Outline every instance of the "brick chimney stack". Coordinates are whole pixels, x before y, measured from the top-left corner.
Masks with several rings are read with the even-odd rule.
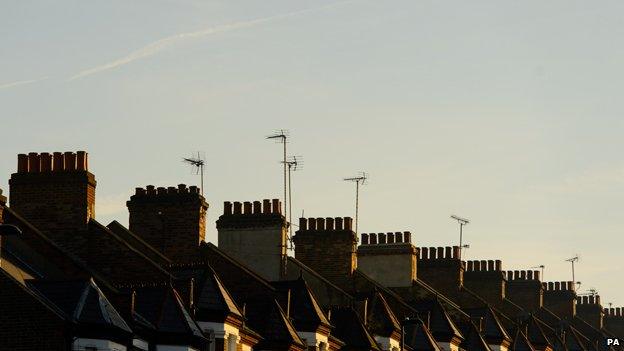
[[[489,303],[495,306],[501,306],[502,302],[505,297],[506,287],[506,283],[504,275],[502,271],[502,264],[500,260],[475,260],[466,262],[466,268],[464,274],[464,286],[481,296]]]
[[[579,317],[587,322],[597,329],[602,329],[604,325],[603,321],[604,313],[601,304],[599,295],[594,295],[592,296],[581,296],[577,297],[576,312]]]
[[[423,247],[419,248],[418,265],[418,277],[433,287],[438,290],[444,291],[447,296],[451,297],[455,295],[461,285],[463,285],[464,275],[464,267],[463,263],[460,259],[460,250],[457,245],[452,247]]]
[[[540,280],[540,271],[527,270],[529,271],[507,271],[506,275],[507,283],[507,297],[512,301],[524,309],[528,312],[532,312],[540,309],[543,305],[543,301],[544,289]]]
[[[295,258],[330,280],[339,282],[351,276],[357,267],[357,236],[352,229],[352,218],[348,217],[326,218],[299,218],[299,229],[293,238],[295,246]]]
[[[613,333],[620,338],[624,338],[624,308],[620,307],[612,307],[610,308],[606,308],[603,310],[604,316],[604,328]]]
[[[262,201],[246,202],[225,202],[223,215],[217,220],[218,238],[218,248],[225,252],[258,273],[269,281],[276,281],[284,278],[286,273],[287,237],[288,223],[282,213],[281,202],[277,199],[270,200],[266,199]]]
[[[0,191],[0,224],[3,223],[3,211],[5,206],[6,206],[7,199],[4,195],[3,197],[3,192],[1,188]]]
[[[576,294],[574,290],[573,282],[569,281],[565,281],[561,282],[552,282],[542,283],[544,290],[544,306],[561,318],[573,318],[576,314]]]
[[[156,187],[149,185],[145,188],[136,188],[136,192],[127,203],[129,211],[129,229],[173,261],[178,263],[191,261],[198,258],[198,246],[205,238],[205,221],[208,205],[204,198],[200,193],[199,188],[195,186],[187,187],[184,183],[174,187]]]
[[[82,150],[75,153],[71,152],[37,153],[19,154],[17,173],[12,174],[10,181],[10,200],[11,208],[37,227],[53,237],[63,246],[78,244],[72,242],[76,232],[86,230],[88,221],[95,216],[95,193],[96,183],[94,175],[88,171],[88,154]]]
[[[416,247],[411,242],[411,232],[404,232],[376,233],[361,234],[361,244],[358,248],[357,255],[359,269],[371,277],[385,286],[392,287],[400,287],[411,286],[416,277],[417,271]]]

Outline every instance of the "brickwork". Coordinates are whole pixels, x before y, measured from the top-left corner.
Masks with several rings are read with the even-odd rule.
[[[223,215],[217,220],[218,238],[218,245],[219,249],[251,268],[264,278],[270,281],[275,281],[285,278],[288,223],[281,211],[281,202],[277,199],[270,200],[266,199],[262,201],[246,202],[225,202]]]
[[[358,247],[357,256],[358,269],[383,285],[389,287],[394,287],[411,286],[416,277],[417,271],[416,247],[411,244],[411,232],[393,232],[389,233],[365,233],[361,234],[361,245]]]
[[[42,228],[56,236],[71,236],[74,231],[84,229],[89,219],[95,217],[95,191],[96,183],[94,175],[88,171],[88,162],[87,153],[82,150],[76,153],[68,152],[63,153],[55,152],[53,156],[48,153],[34,153],[18,155],[18,172],[11,175],[10,184],[10,200],[11,208],[36,226]]]
[[[343,280],[349,279],[357,267],[357,237],[352,228],[352,219],[348,217],[330,218],[300,218],[298,230],[293,239],[295,246],[295,258],[331,281],[341,282]]]
[[[620,338],[624,338],[624,308],[620,307],[615,308],[606,308],[603,310],[604,316],[604,327],[608,330],[613,333]]]
[[[460,253],[458,245],[451,247],[420,247],[418,253],[418,277],[436,289],[441,291],[448,296],[452,296],[463,283],[464,267],[463,263],[460,259]]]
[[[129,229],[167,257],[176,262],[193,261],[197,259],[199,243],[205,240],[205,222],[208,205],[197,187],[181,184],[177,187],[159,188],[150,185],[145,188],[137,188],[135,193],[127,203],[130,215],[129,220]]]
[[[604,313],[601,304],[599,295],[594,295],[590,296],[581,296],[577,297],[576,306],[576,312],[577,316],[587,322],[591,325],[598,329],[602,329],[604,325],[603,321],[603,317]]]
[[[506,281],[503,273],[501,269],[502,264],[500,260],[475,260],[466,262],[466,267],[463,278],[464,286],[477,294],[483,298],[489,303],[495,306],[500,306],[505,297],[506,285]]]
[[[70,339],[66,334],[67,330],[66,325],[61,317],[43,304],[16,281],[0,271],[0,284],[2,291],[0,295],[0,305],[3,309],[0,318],[0,350],[23,351],[41,350],[62,351],[69,350]]]
[[[527,311],[532,312],[537,310],[543,306],[543,296],[544,290],[540,278],[540,272],[531,270],[525,271],[520,271],[506,271],[507,287],[507,296],[512,301]]]
[[[546,282],[542,283],[544,291],[544,306],[560,317],[574,317],[576,314],[576,294],[574,290],[573,282],[569,281],[565,281],[561,282]]]
[[[4,195],[3,197],[3,192],[1,188],[0,190],[0,224],[3,223],[3,212],[7,202],[7,199]]]

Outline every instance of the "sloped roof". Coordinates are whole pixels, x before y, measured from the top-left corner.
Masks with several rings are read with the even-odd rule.
[[[264,309],[262,328],[258,329],[263,338],[254,348],[261,349],[273,349],[283,347],[287,348],[290,345],[298,346],[302,348],[306,347],[304,342],[298,335],[294,327],[280,306],[274,299],[273,301],[267,303]]]
[[[50,301],[66,314],[69,318],[79,325],[79,329],[81,333],[91,335],[94,333],[103,333],[103,336],[122,338],[128,337],[132,334],[132,330],[121,316],[115,309],[92,279],[87,280],[54,281],[44,280],[31,280],[27,281],[27,285]]]
[[[540,322],[536,319],[534,315],[530,315],[526,322],[526,331],[527,329],[526,335],[528,339],[532,345],[539,346],[543,347],[549,345],[552,347],[551,343],[544,330]]]
[[[515,351],[536,351],[532,345],[530,343],[527,338],[525,334],[523,333],[518,329],[517,328],[514,338],[511,349]]]
[[[381,351],[381,349],[373,337],[369,332],[360,318],[354,309],[350,307],[335,307],[331,309],[331,316],[330,321],[334,327],[334,335],[344,342],[345,342],[349,349],[364,350],[374,350]]]
[[[496,314],[489,305],[482,308],[468,309],[464,310],[473,318],[477,318],[481,319],[483,331],[482,332],[486,340],[491,344],[499,344],[505,342],[503,341],[511,342],[511,338]]]
[[[159,340],[181,345],[185,345],[201,343],[205,341],[202,332],[193,320],[184,306],[177,292],[170,285],[163,286],[145,287],[137,289],[135,307],[135,311],[154,327],[158,333],[157,335]]]
[[[474,323],[469,321],[464,329],[465,340],[460,344],[461,348],[465,350],[476,351],[492,351],[488,344],[481,334],[479,330]]]
[[[414,351],[440,351],[441,349],[437,344],[433,336],[429,330],[425,325],[422,320],[418,319],[413,323],[411,323],[405,326],[405,344],[410,347]]]
[[[212,268],[208,267],[205,272],[204,279],[200,282],[198,296],[196,303],[197,313],[196,318],[202,321],[221,322],[229,316],[242,320],[243,314],[217,275]]]
[[[416,307],[421,314],[421,318],[428,319],[428,328],[437,341],[442,341],[447,342],[455,338],[461,340],[465,338],[457,326],[446,312],[439,299],[436,298],[418,302]],[[427,313],[426,317],[423,313]]]
[[[367,304],[368,309],[367,314],[367,325],[373,334],[385,337],[389,337],[394,333],[400,332],[401,328],[400,323],[388,304],[382,294],[378,292],[374,292]]]
[[[297,331],[314,332],[323,327],[329,327],[330,323],[318,303],[312,292],[304,279],[301,276],[299,279],[287,281],[274,282],[272,283],[282,295],[282,300],[288,299],[288,293],[290,293],[290,302],[283,300],[282,305],[285,306],[290,303],[290,308],[289,315]]]
[[[167,266],[173,262],[137,235],[132,232],[121,224],[118,221],[114,220],[106,226],[108,229],[135,248],[139,250],[153,261],[159,264],[163,267]]]

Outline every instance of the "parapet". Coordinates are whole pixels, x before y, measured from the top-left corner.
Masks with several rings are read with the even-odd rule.
[[[560,281],[556,282],[543,282],[542,284],[543,288],[546,292],[555,291],[567,291],[574,292],[574,285],[572,281]]]
[[[223,216],[253,215],[273,214],[277,214],[281,215],[281,201],[278,199],[271,199],[273,200],[264,199],[262,202],[258,201],[248,202],[250,201],[242,202],[230,202],[228,201],[224,202],[224,209]]]
[[[502,264],[501,260],[471,260],[466,262],[466,272],[498,272],[502,271]]]
[[[448,246],[446,247],[422,247],[418,248],[418,257],[420,261],[433,260],[460,260],[460,250],[459,246]]]
[[[373,233],[361,233],[361,245],[371,245],[400,244],[406,243],[411,245],[411,234],[408,230],[403,232]]]
[[[540,279],[540,271],[528,270],[518,270],[514,271],[506,271],[505,275],[508,281],[533,281],[531,280],[539,281]]]
[[[577,299],[577,305],[600,305],[600,296],[598,295],[589,295],[587,296],[578,296]]]
[[[17,174],[28,173],[68,172],[71,171],[88,171],[88,154],[84,151],[79,151],[77,152],[54,152],[51,154],[46,152],[40,153],[32,152],[28,154],[18,154],[18,163]]]
[[[352,231],[352,224],[353,222],[351,217],[328,217],[324,218],[320,217],[321,218],[299,218],[299,231]]]

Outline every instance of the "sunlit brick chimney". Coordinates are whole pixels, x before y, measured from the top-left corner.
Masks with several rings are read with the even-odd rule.
[[[396,287],[411,286],[416,277],[417,262],[416,257],[417,248],[411,242],[411,232],[404,232],[376,233],[365,233],[361,234],[361,244],[358,248],[357,255],[357,259],[358,269],[362,271],[372,278],[385,286],[392,287]]]
[[[452,247],[423,247],[419,248],[418,265],[418,277],[433,287],[439,290],[444,291],[447,296],[452,296],[456,292],[463,283],[464,267],[463,263],[460,259],[460,250],[457,245]]]
[[[262,201],[246,202],[225,202],[223,215],[219,217],[217,223],[219,248],[268,280],[275,281],[282,279],[285,275],[287,242],[287,235],[288,223],[282,213],[281,202],[277,199],[270,200],[266,199]]]
[[[544,306],[561,318],[570,318],[576,316],[576,294],[574,290],[573,282],[569,281],[565,281],[561,282],[551,282],[543,283],[544,293]]]
[[[463,277],[464,286],[477,294],[483,298],[489,303],[495,306],[500,306],[505,297],[506,283],[503,273],[501,269],[502,264],[500,260],[475,260],[473,261],[467,261]]]
[[[187,187],[184,183],[174,187],[156,187],[149,185],[145,188],[136,188],[135,194],[126,202],[129,210],[129,229],[173,261],[182,262],[195,260],[198,256],[198,246],[205,238],[205,221],[208,205],[204,198],[200,193],[199,188],[195,186]]]
[[[37,153],[19,154],[17,173],[12,174],[10,181],[10,207],[41,230],[52,236],[62,245],[70,244],[75,232],[85,230],[90,219],[95,217],[95,193],[96,183],[94,175],[88,171],[88,154],[82,150],[75,153],[71,152]]]
[[[295,258],[322,275],[326,278],[333,281],[340,281],[350,277],[357,267],[357,237],[352,228],[352,218],[348,217],[326,218],[300,218],[299,229],[293,239],[295,246]]]
[[[587,322],[594,327],[600,330],[604,327],[603,318],[604,314],[599,295],[594,295],[590,296],[581,296],[577,297],[576,310],[577,316]]]

